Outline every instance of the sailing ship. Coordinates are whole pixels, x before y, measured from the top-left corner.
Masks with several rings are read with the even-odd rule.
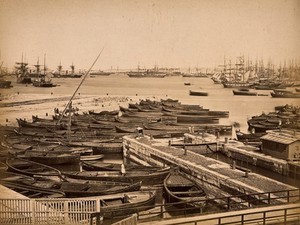
[[[53,87],[57,86],[55,85],[51,82],[51,79],[46,80],[46,71],[45,60],[45,56],[44,59],[44,74],[41,74],[40,66],[42,65],[39,65],[39,58],[37,64],[35,65],[36,69],[37,78],[32,82],[33,86],[38,87]]]
[[[228,70],[225,64],[225,81],[222,82],[223,86],[226,88],[250,88],[252,84],[248,81],[250,73],[250,71],[245,72],[244,57],[242,56],[240,57],[238,57],[238,62],[235,64],[236,68],[233,68],[230,60],[229,67],[229,69]]]
[[[22,54],[22,58],[21,62],[16,62],[15,71],[15,73],[17,77],[17,83],[30,84],[32,83],[32,81],[29,75],[28,68],[28,63],[23,62],[23,56]]]
[[[12,87],[11,82],[12,81],[6,80],[4,78],[4,77],[7,73],[7,71],[6,71],[2,68],[3,62],[2,62],[0,66],[0,88],[8,88]]]
[[[79,72],[76,73],[75,70],[75,66],[73,64],[69,67],[71,68],[71,72],[70,72],[67,70],[63,71],[62,68],[63,68],[61,64],[62,63],[60,63],[57,68],[57,70],[52,73],[52,76],[55,78],[81,78],[83,74]]]

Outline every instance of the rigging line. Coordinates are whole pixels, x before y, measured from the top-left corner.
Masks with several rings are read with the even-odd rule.
[[[87,76],[91,70],[92,68],[95,64],[99,58],[104,49],[104,46],[93,63],[89,69],[84,76],[77,88],[71,97],[69,101],[63,111],[59,119],[56,124],[60,123],[60,122],[63,117],[63,116],[65,113],[69,105],[76,94],[80,87],[83,83]]]

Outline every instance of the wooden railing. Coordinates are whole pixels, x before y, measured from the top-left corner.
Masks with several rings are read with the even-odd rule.
[[[153,220],[160,220],[165,218],[169,218],[170,213],[173,218],[186,216],[197,215],[226,212],[230,211],[247,209],[255,207],[255,208],[268,206],[273,205],[273,206],[291,203],[300,202],[300,189],[294,189],[292,190],[276,191],[272,192],[260,193],[254,193],[247,195],[237,195],[225,197],[215,198],[209,198],[205,200],[199,201],[189,201],[184,203],[180,202],[178,203],[156,204],[154,208],[150,210],[145,211],[141,210],[136,210],[138,221],[148,221],[150,217],[152,221]],[[93,213],[92,217],[96,224],[99,225],[101,220],[102,215],[101,211],[97,213]],[[113,212],[108,216],[107,216],[106,220],[111,220],[119,218]],[[198,207],[192,206],[194,202]],[[209,206],[215,206],[208,210]]]
[[[91,198],[87,199],[0,199],[0,225],[13,224],[19,225],[40,224],[57,224],[74,225],[79,224],[83,225],[87,224],[100,224],[101,219],[100,200],[99,198]],[[300,202],[300,190],[296,189],[290,190],[261,193],[254,193],[247,195],[238,195],[219,198],[207,199],[196,207],[191,207],[192,201],[184,204],[184,207],[179,208],[175,205],[183,203],[163,204],[156,204],[154,208],[150,210],[139,212],[141,210],[136,209],[137,219],[141,221],[146,218],[162,219],[171,212],[176,214],[181,217],[189,214],[191,210],[196,211],[197,215],[236,210],[273,205],[280,205],[289,203]],[[210,205],[217,206],[217,211],[210,211],[202,207],[210,204]],[[112,218],[116,218],[113,214],[115,214],[112,212]]]
[[[187,218],[186,220],[166,220],[164,224],[167,225],[198,225],[202,224],[223,225],[247,225],[256,224],[289,225],[287,224],[294,225],[299,224],[300,220],[300,205],[283,208],[277,209],[262,210],[253,212],[237,212],[236,214],[226,215],[231,213],[230,212],[223,214],[212,214],[212,215],[200,218],[194,217]]]
[[[100,208],[100,204],[98,200],[94,199],[90,200],[74,199],[0,199],[0,224],[23,224],[21,225],[30,224],[89,224],[90,218],[91,213],[99,212]]]
[[[230,211],[235,210],[248,209],[254,207],[265,207],[271,205],[278,205],[291,203],[300,202],[300,189],[293,189],[291,190],[287,190],[270,192],[260,193],[256,193],[240,195],[234,195],[226,197],[215,198],[211,198],[201,201],[203,202],[195,201],[191,201],[185,202],[185,204],[180,203],[156,204],[156,210],[150,211],[146,214],[143,212],[138,213],[138,219],[142,220],[145,217],[156,216],[164,219],[166,214],[175,214],[181,216],[191,215],[191,213],[202,214],[216,213]],[[211,210],[204,206],[213,205],[214,209]],[[197,207],[192,206],[194,202]],[[216,206],[217,210],[215,208]]]

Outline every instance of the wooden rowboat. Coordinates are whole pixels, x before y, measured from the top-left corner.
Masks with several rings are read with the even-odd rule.
[[[19,174],[11,172],[2,171],[0,175],[0,184],[4,186],[22,194],[30,198],[58,198],[65,197],[65,195],[62,191],[54,189],[50,189],[42,187],[36,187],[28,186],[27,183],[34,182],[35,178],[31,177],[21,174]]]
[[[177,207],[184,207],[194,209],[192,208],[204,206],[206,197],[206,194],[204,190],[194,181],[188,178],[183,174],[177,171],[178,172],[173,172],[168,175],[164,181],[163,185],[164,189],[164,193],[166,201],[170,203],[179,203],[181,202],[183,204],[176,204]]]
[[[139,191],[143,182],[132,183],[128,183],[106,182],[99,182],[85,181],[83,182],[79,180],[56,181],[47,179],[35,179],[33,180],[21,180],[17,183],[27,186],[29,189],[36,189],[51,190],[55,190],[63,193],[67,197],[84,197],[93,196],[108,195],[127,192],[135,191]],[[18,182],[14,182],[15,184]]]
[[[111,218],[119,216],[127,215],[136,213],[142,211],[148,210],[154,207],[155,205],[156,191],[140,191],[136,192],[130,192],[119,194],[110,195],[102,196],[100,198],[100,208],[101,206],[100,215],[106,218]]]
[[[38,152],[26,151],[25,156],[25,158],[35,162],[41,163],[47,165],[52,165],[71,164],[76,164],[80,161],[80,157],[82,157],[78,154],[62,153],[55,153],[55,151],[51,152]]]
[[[112,163],[106,163],[99,161],[89,161],[87,162],[82,162],[82,167],[84,170],[91,171],[121,171],[121,168],[122,164]],[[153,171],[161,169],[161,167],[146,166],[140,165],[135,165],[127,164],[129,165],[124,165],[126,170],[126,171],[133,170],[146,170],[150,171],[151,170]]]
[[[115,171],[84,171],[80,172],[72,171],[65,171],[61,173],[67,177],[78,179],[91,180],[107,181],[120,182],[129,182],[134,183],[142,181],[144,185],[156,185],[161,184],[170,171],[170,166],[165,168],[153,171],[141,170],[126,171],[126,173],[122,174],[121,172]]]
[[[198,91],[194,91],[190,90],[189,93],[189,95],[194,96],[208,96],[208,93],[206,92]]]
[[[100,154],[98,155],[86,155],[80,156],[80,161],[91,161],[103,159],[104,155]]]
[[[58,169],[39,163],[24,159],[16,158],[9,158],[6,160],[6,164],[8,167],[8,171],[14,172],[30,176],[56,176],[61,177],[61,173]]]

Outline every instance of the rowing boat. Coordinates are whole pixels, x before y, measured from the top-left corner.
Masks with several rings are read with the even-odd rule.
[[[165,167],[165,168],[157,170],[152,171],[150,170],[139,170],[127,171],[123,173],[116,171],[64,171],[61,173],[67,177],[78,179],[93,180],[105,181],[122,182],[130,182],[134,183],[142,181],[144,186],[145,185],[156,185],[161,184],[170,171],[170,167]]]

